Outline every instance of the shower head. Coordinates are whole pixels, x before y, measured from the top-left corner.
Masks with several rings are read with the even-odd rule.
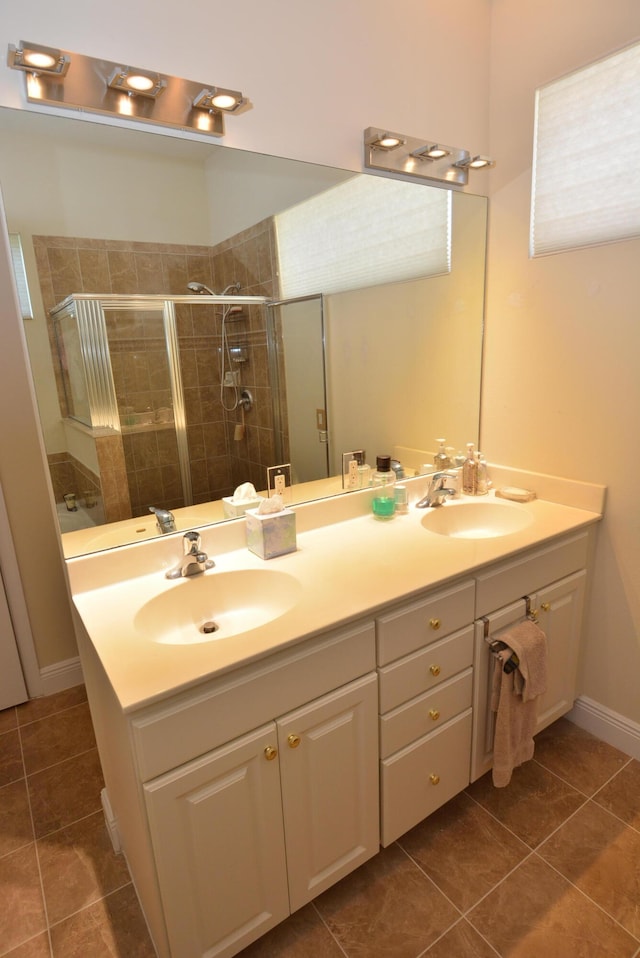
[[[210,288],[203,284],[196,282],[188,282],[187,288],[194,293],[202,294],[217,295]]]
[[[239,292],[241,288],[241,283],[237,281],[228,285],[220,294],[216,294],[214,291],[204,284],[196,282],[189,282],[187,288],[192,292],[200,294],[219,295],[223,296],[232,291]]]

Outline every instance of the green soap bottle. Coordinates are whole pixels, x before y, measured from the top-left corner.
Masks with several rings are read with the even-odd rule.
[[[372,509],[375,517],[382,520],[393,518],[396,506],[395,499],[395,488],[396,474],[391,468],[391,459],[390,455],[376,456],[376,469],[372,475],[372,485],[375,491],[372,503]]]

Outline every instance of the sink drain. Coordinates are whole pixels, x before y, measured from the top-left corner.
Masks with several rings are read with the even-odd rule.
[[[203,623],[200,631],[205,634],[209,634],[213,633],[217,631],[219,627],[214,621],[207,621]]]

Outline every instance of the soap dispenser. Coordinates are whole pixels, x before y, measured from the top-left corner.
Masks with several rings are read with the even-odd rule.
[[[477,495],[478,465],[475,455],[473,443],[467,443],[467,456],[464,462],[462,472],[462,490],[465,495]]]
[[[451,461],[446,449],[446,440],[442,438],[435,441],[439,444],[439,449],[433,459],[434,465],[437,471],[445,471],[451,468]]]

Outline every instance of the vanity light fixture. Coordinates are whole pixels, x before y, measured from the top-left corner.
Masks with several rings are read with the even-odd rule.
[[[372,134],[370,138],[365,140],[366,144],[373,150],[391,151],[396,149],[405,144],[405,140],[397,134],[379,130],[374,130],[370,128],[365,133],[365,139],[368,132]]]
[[[220,110],[226,113],[234,113],[238,111],[248,102],[239,91],[234,91],[217,87],[212,87],[208,89],[204,89],[193,99],[193,108],[209,111],[213,111]]]
[[[129,67],[123,67],[115,69],[108,82],[108,87],[117,91],[126,93],[131,96],[139,95],[155,99],[167,88],[167,80],[158,74]]]
[[[60,78],[65,76],[70,66],[70,57],[61,51],[53,48],[32,44],[22,43],[19,48],[9,43],[7,62],[10,68],[24,71],[34,75]]]
[[[473,156],[466,150],[428,140],[414,138],[398,134],[390,134],[383,129],[369,127],[364,131],[365,167],[370,169],[401,174],[442,183],[463,186],[468,184],[468,170],[495,166],[494,161],[484,156]],[[392,137],[394,146],[382,144],[389,143]]]
[[[468,155],[454,164],[457,167],[463,169],[478,169],[491,168],[495,166],[495,161],[486,156],[480,155],[472,156]]]
[[[450,150],[438,144],[424,146],[412,151],[412,156],[418,159],[433,161],[442,159],[450,155]]]
[[[22,71],[25,76],[27,101],[44,106],[99,114],[220,137],[224,135],[224,113],[239,113],[251,107],[250,101],[239,92],[163,74],[146,69],[127,67],[117,63],[21,41],[18,47],[9,45],[7,63],[10,68]]]

